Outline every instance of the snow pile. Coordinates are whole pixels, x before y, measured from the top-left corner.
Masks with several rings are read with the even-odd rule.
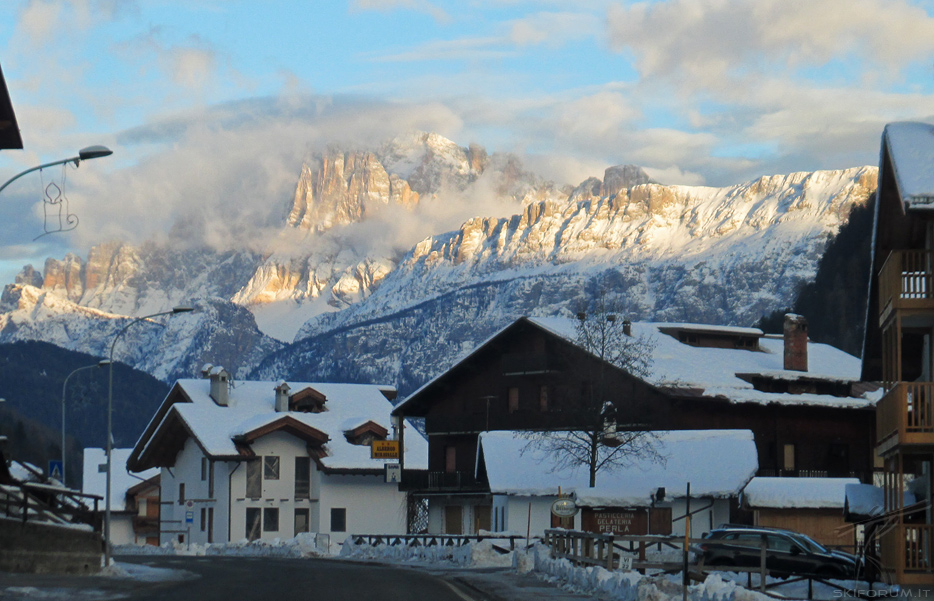
[[[142,582],[167,582],[187,580],[199,577],[190,571],[119,562],[115,562],[101,570],[100,575],[107,577],[132,580]]]
[[[644,576],[634,571],[610,571],[598,566],[586,567],[576,567],[568,559],[552,559],[548,547],[539,544],[532,549],[535,571],[550,581],[584,594],[605,595],[615,600],[628,601],[681,599],[683,588],[670,577],[658,576]],[[768,601],[770,597],[747,589],[716,574],[710,574],[703,583],[689,586],[688,595],[692,601]]]
[[[516,562],[516,551],[509,551],[506,545],[489,540],[457,546],[451,545],[414,546],[378,544],[380,545],[356,544],[352,538],[347,538],[340,553],[341,558],[372,560],[394,563],[439,563],[452,564],[462,567],[513,567]]]
[[[151,546],[123,545],[114,547],[114,555],[174,555],[197,556],[232,556],[298,558],[319,557],[331,554],[326,545],[317,545],[316,533],[302,533],[291,539],[276,538],[270,541],[262,540],[248,541],[244,539],[238,542],[205,544],[165,543],[161,547]]]

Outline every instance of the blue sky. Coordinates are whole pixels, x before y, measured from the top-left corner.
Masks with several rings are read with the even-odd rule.
[[[613,164],[638,163],[663,183],[727,185],[769,174],[876,164],[881,127],[892,120],[932,120],[934,83],[934,4],[924,0],[669,0],[650,2],[515,0],[317,0],[7,0],[0,4],[0,57],[26,148],[0,154],[0,177],[75,153],[76,148],[99,143],[113,147],[115,155],[67,171],[66,193],[81,223],[73,232],[32,240],[42,232],[40,185],[62,173],[23,178],[0,197],[0,278],[7,283],[23,264],[73,251],[83,254],[91,244],[116,237],[136,242],[165,234],[181,220],[261,219],[289,199],[302,158],[328,142],[370,144],[412,129],[437,131],[463,145],[478,143],[493,151],[513,151],[545,178],[575,184]]]

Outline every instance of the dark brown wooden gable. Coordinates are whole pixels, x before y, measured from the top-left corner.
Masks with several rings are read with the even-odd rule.
[[[192,399],[187,394],[179,382],[176,382],[170,390],[163,402],[158,409],[155,415],[147,426],[137,445],[130,454],[127,464],[128,468],[132,471],[142,471],[151,467],[156,467],[156,465],[145,465],[140,462],[140,454],[143,448],[152,447],[152,444],[148,444],[153,437],[157,435],[157,431],[174,404],[182,402],[191,403]]]
[[[282,431],[297,437],[303,440],[310,445],[315,446],[320,446],[328,442],[329,438],[327,434],[304,423],[291,416],[284,416],[265,425],[248,432],[237,438],[236,442],[249,444],[261,437],[276,431]]]
[[[309,386],[293,394],[289,398],[289,406],[290,410],[304,412],[317,413],[325,410],[326,396],[322,393]]]
[[[132,456],[127,465],[131,471],[141,471],[155,467],[172,467],[175,463],[175,459],[189,437],[193,437],[187,425],[177,412],[172,411],[157,430],[150,438],[146,450],[137,457]],[[134,451],[140,449],[141,442]]]
[[[368,445],[374,440],[386,440],[388,433],[387,429],[373,421],[369,420],[353,429],[345,432],[345,436],[350,443],[356,445]]]

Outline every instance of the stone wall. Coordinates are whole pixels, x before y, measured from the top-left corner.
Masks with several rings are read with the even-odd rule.
[[[66,527],[40,523],[24,523],[19,520],[0,518],[0,571],[11,572],[75,574],[92,574],[100,571],[103,545],[101,534],[78,527]]]

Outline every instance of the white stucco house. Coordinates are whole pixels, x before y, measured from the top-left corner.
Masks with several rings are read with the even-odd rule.
[[[141,518],[158,515],[158,495],[152,496],[136,493],[140,489],[145,488],[144,484],[159,475],[159,470],[155,468],[148,469],[138,473],[130,473],[124,468],[133,449],[121,448],[113,448],[112,452],[114,469],[111,480],[111,517],[110,540],[115,545],[135,544],[140,545],[155,541],[148,540],[141,522]],[[101,496],[105,499],[98,504],[98,510],[101,514],[105,511],[106,495],[106,472],[103,467],[106,463],[106,450],[99,448],[84,448],[83,453],[83,469],[82,492]]]
[[[685,534],[686,486],[691,485],[692,536],[696,537],[729,520],[731,507],[758,469],[755,443],[750,430],[685,430],[654,433],[658,460],[644,456],[634,457],[627,465],[599,472],[595,488],[590,488],[588,467],[568,468],[556,467],[554,455],[528,446],[529,440],[520,432],[485,432],[480,435],[480,470],[485,470],[492,499],[492,526],[494,531],[507,531],[540,535],[548,528],[561,527],[625,534]],[[551,505],[558,498],[559,490],[561,495],[571,498],[581,510],[570,523],[560,524],[551,513]],[[441,531],[443,515],[437,511],[428,517],[435,531]]]
[[[392,387],[354,384],[256,381],[232,381],[224,368],[204,366],[203,379],[177,380],[127,460],[131,471],[161,467],[161,510],[160,541],[203,543],[261,539],[290,538],[304,532],[330,535],[330,541],[339,543],[352,532],[399,534],[407,532],[407,498],[395,482],[387,482],[385,464],[393,460],[371,458],[371,441],[395,439],[389,415],[396,390]],[[405,439],[406,469],[424,469],[427,464],[427,443],[412,427]]]

